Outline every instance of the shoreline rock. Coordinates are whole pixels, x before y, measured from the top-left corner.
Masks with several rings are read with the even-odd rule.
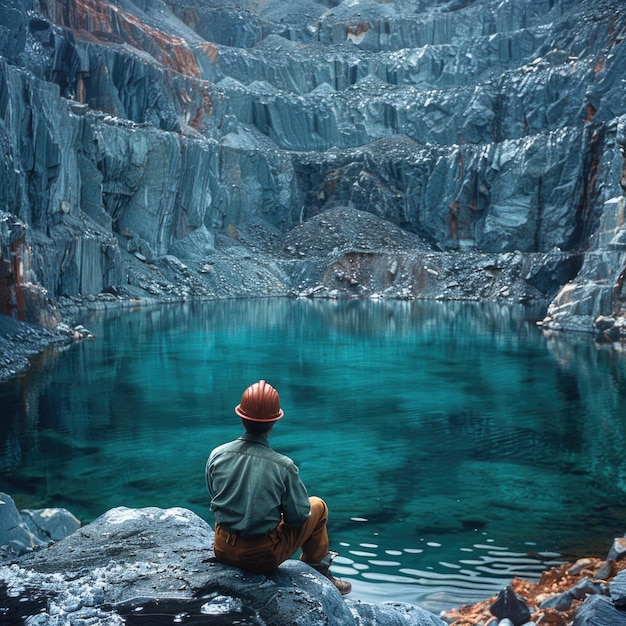
[[[213,529],[195,513],[183,508],[162,509],[154,507],[138,509],[117,506],[59,541],[12,558],[6,553],[0,568],[0,605],[5,619],[15,617],[15,611],[28,616],[28,626],[72,624],[107,626],[135,623],[132,616],[142,615],[143,623],[228,624],[232,623],[280,626],[315,626],[328,623],[329,616],[335,626],[363,626],[370,624],[401,626],[446,626],[440,618],[420,607],[398,602],[371,604],[343,597],[329,581],[307,565],[297,560],[289,560],[268,576],[253,574],[216,562],[213,553]],[[4,498],[14,519],[17,512],[10,510],[9,497]],[[145,621],[153,613],[155,622]]]
[[[493,597],[473,605],[466,605],[447,612],[441,616],[449,624],[456,626],[531,626],[535,625],[554,626],[617,626],[626,625],[626,614],[620,610],[624,602],[626,586],[626,560],[614,561],[611,550],[606,559],[594,558],[583,558],[573,563],[565,563],[543,572],[538,582],[514,578],[506,589],[529,607],[529,621],[516,621],[510,618],[496,619],[497,610],[494,606],[499,598]]]
[[[49,347],[67,345],[73,341],[73,334],[69,326],[65,325],[52,329],[16,320],[6,315],[0,315],[0,382],[4,381],[17,376],[29,369],[34,359]]]
[[[0,493],[0,609],[5,620],[28,614],[28,626],[72,624],[102,626],[142,623],[233,624],[314,626],[331,623],[335,626],[489,626],[626,626],[626,615],[621,609],[626,602],[626,536],[615,539],[605,559],[590,557],[545,570],[537,582],[515,578],[496,596],[475,604],[452,609],[438,616],[416,605],[392,601],[369,603],[342,596],[326,579],[300,561],[290,559],[270,576],[256,575],[216,562],[212,549],[213,531],[208,523],[186,508],[139,508],[115,507],[84,527],[65,508],[18,512],[9,495]]]

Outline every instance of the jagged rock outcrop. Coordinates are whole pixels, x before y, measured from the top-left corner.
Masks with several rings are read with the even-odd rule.
[[[28,509],[18,512],[13,499],[7,494],[0,492],[0,548],[5,549],[16,555],[23,555],[62,539],[76,531],[80,526],[80,522],[75,516],[65,509],[57,508],[51,508],[34,510]]]
[[[540,0],[349,1],[300,0],[294,3],[209,0],[134,1],[129,0],[61,1],[7,0],[0,9],[0,223],[12,225],[0,230],[1,311],[33,320],[43,311],[83,296],[185,298],[299,294],[458,298],[475,297],[476,290],[448,286],[469,284],[476,271],[486,279],[481,293],[489,299],[550,301],[565,286],[551,305],[544,327],[590,329],[600,314],[614,338],[623,307],[622,276],[626,267],[621,253],[626,99],[624,90],[626,14],[620,1]],[[315,232],[316,218],[326,211],[340,229],[350,217],[330,211],[339,208],[370,213],[413,236],[416,244],[399,259],[397,246],[383,246],[363,219],[350,223],[363,229],[362,241],[321,255],[290,253],[303,223]],[[356,282],[326,281],[353,254],[366,259]],[[482,272],[482,266],[496,267],[503,284],[490,290],[492,272]],[[22,302],[27,284],[39,290],[40,297]],[[423,274],[425,264],[439,276],[455,277],[434,282]],[[382,279],[380,267],[407,267]]]
[[[190,510],[179,508],[161,509],[154,507],[135,509],[118,507],[47,547],[0,566],[0,591],[2,595],[3,619],[14,620],[27,615],[29,625],[74,624],[108,625],[119,624],[148,623],[152,614],[159,622],[168,616],[172,622],[226,624],[230,623],[315,626],[330,623],[348,626],[371,624],[402,626],[444,626],[445,622],[433,614],[417,606],[394,602],[371,604],[343,598],[330,582],[303,562],[289,560],[268,576],[251,574],[239,569],[217,563],[212,552],[213,532],[210,526]]]
[[[621,180],[622,194],[608,199],[604,204],[598,228],[589,238],[588,243],[589,247],[582,267],[576,278],[564,286],[549,307],[544,323],[545,328],[560,329],[589,330],[591,320],[598,340],[611,342],[624,340],[626,336],[626,294],[623,287],[626,274],[626,228],[625,217],[626,203],[623,193],[626,188],[626,159],[619,170],[619,163],[614,164],[614,175]],[[623,154],[626,147],[626,118],[622,115],[617,126],[617,136]]]

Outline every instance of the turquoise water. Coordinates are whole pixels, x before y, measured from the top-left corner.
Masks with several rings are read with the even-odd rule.
[[[99,314],[85,323],[97,338],[48,354],[26,376],[0,386],[0,489],[13,495],[20,507],[65,506],[86,522],[115,506],[184,506],[212,522],[203,474],[206,457],[214,446],[239,436],[241,428],[233,409],[247,385],[263,377],[279,390],[286,417],[275,425],[271,446],[295,459],[310,493],[324,497],[329,504],[331,543],[341,553],[334,570],[353,582],[354,596],[368,600],[397,599],[439,610],[490,596],[516,575],[535,579],[547,565],[588,553],[605,555],[614,537],[625,533],[626,358],[595,346],[588,336],[546,337],[535,326],[538,312],[474,304],[372,301],[276,300],[175,305]]]

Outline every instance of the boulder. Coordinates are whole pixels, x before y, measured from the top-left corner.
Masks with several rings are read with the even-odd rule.
[[[618,609],[610,599],[604,596],[595,595],[588,598],[577,611],[573,622],[573,626],[597,626],[601,625],[612,626],[626,626],[626,611]]]
[[[573,587],[569,591],[573,598],[578,600],[582,600],[591,595],[607,593],[606,585],[599,583],[595,583],[588,577],[584,577]]]
[[[610,583],[609,587],[609,591],[611,598],[616,606],[622,608],[626,607],[626,572],[622,571],[616,575]]]
[[[0,493],[0,546],[9,546],[14,553],[21,555],[31,551],[36,547],[44,545],[44,542],[35,535],[23,521],[18,511],[12,498],[8,495],[4,493]]]
[[[531,613],[527,603],[524,599],[517,595],[511,586],[508,585],[501,590],[496,599],[490,606],[490,612],[496,617],[500,619],[509,619],[515,626],[519,626],[529,621]]]
[[[71,513],[65,509],[61,508],[47,508],[38,510],[26,509],[21,511],[22,520],[32,533],[43,541],[58,541],[66,537],[76,531],[81,525],[80,521]]]
[[[569,610],[572,604],[574,598],[568,590],[554,595],[545,600],[540,604],[540,608],[545,609],[554,609],[560,612]]]
[[[72,513],[62,508],[49,508],[38,510],[31,510],[27,509],[19,512],[11,496],[0,492],[0,546],[6,547],[19,556],[25,554],[55,541],[59,541],[71,534],[80,527],[80,522]]]
[[[612,559],[616,561],[623,560],[621,559],[626,558],[626,537],[615,537],[611,547],[608,554],[607,559]]]
[[[330,615],[335,626],[358,626],[369,624],[404,626],[444,626],[445,622],[430,612],[413,605],[391,602],[374,605],[343,597],[328,580],[300,561],[288,560],[269,576],[254,574],[216,562],[213,553],[213,532],[210,526],[193,512],[182,508],[161,509],[152,507],[137,510],[118,506],[61,540],[0,568],[0,582],[6,587],[8,618],[14,604],[22,614],[30,614],[29,624],[87,623],[91,625],[132,624],[137,615],[149,621],[148,615],[158,613],[160,619],[184,615],[186,624],[207,623],[207,616],[213,616],[213,624],[239,623],[280,626],[327,624]]]

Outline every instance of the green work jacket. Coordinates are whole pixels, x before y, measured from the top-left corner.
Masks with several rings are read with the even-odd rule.
[[[267,533],[283,521],[289,526],[300,527],[310,516],[310,507],[308,493],[299,476],[299,469],[291,459],[274,451],[269,445],[266,437],[246,432],[237,440],[221,445],[213,450],[206,464],[206,482],[212,498],[211,507],[216,523],[224,527],[229,531],[246,536]]]

